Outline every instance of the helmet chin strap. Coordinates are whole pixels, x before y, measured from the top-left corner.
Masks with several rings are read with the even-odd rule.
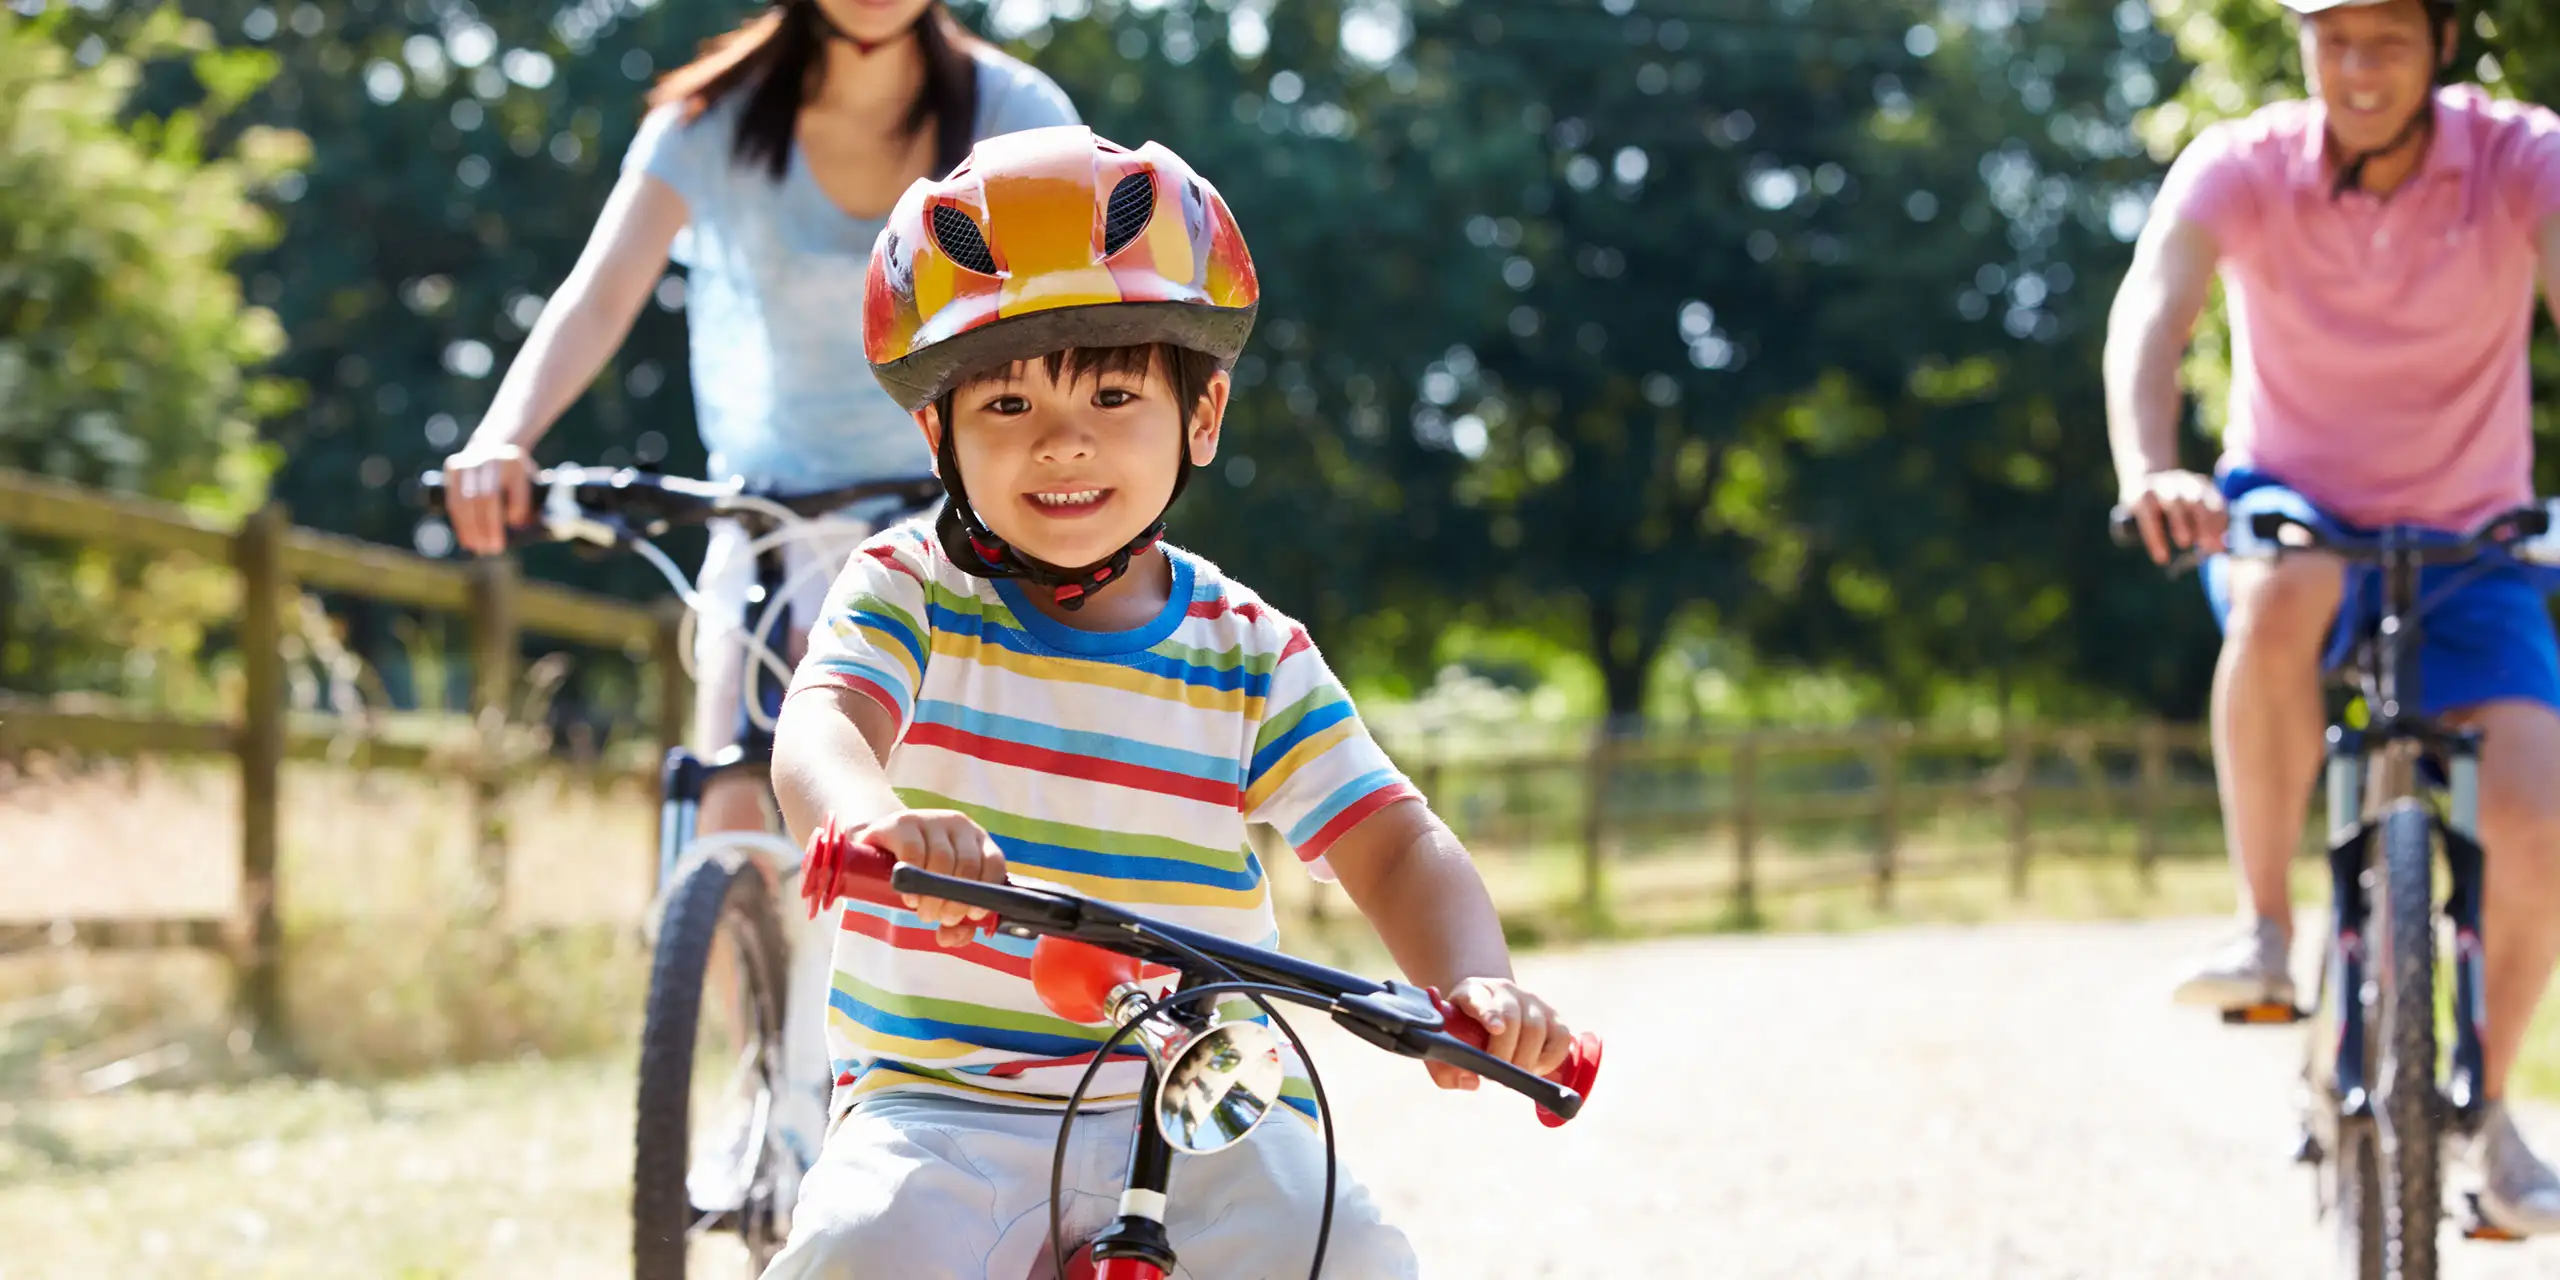
[[[938,469],[945,484],[946,500],[935,531],[947,554],[966,574],[989,579],[1015,578],[1049,590],[1054,603],[1071,612],[1080,610],[1100,588],[1125,576],[1130,560],[1158,544],[1166,528],[1163,512],[1127,544],[1106,559],[1079,569],[1066,569],[1021,553],[988,528],[975,513],[962,480],[950,431],[946,425],[937,448]],[[1184,489],[1190,468],[1187,455],[1179,459],[1174,488],[1167,502],[1167,511]]]
[[[2431,97],[2423,110],[2415,113],[2391,141],[2380,147],[2354,156],[2341,166],[2331,192],[2333,202],[2361,187],[2367,166],[2373,161],[2397,152],[2432,130],[2435,114],[2434,102]]]

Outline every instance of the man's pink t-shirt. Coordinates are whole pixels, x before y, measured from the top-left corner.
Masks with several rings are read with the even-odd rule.
[[[2165,181],[2156,208],[2207,228],[2217,240],[2234,336],[2234,385],[2223,467],[2255,467],[2354,525],[2405,523],[2462,531],[2533,496],[2528,350],[2539,264],[2535,230],[2560,209],[2560,117],[2544,108],[2500,101],[2467,84],[2438,91],[2436,133],[2419,173],[2386,200],[2357,190],[2333,201],[2324,108],[2316,102],[2286,101],[2208,128],[2181,154]]]

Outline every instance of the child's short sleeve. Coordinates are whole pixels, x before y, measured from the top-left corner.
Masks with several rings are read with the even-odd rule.
[[[1301,626],[1284,620],[1287,636],[1272,675],[1265,709],[1253,746],[1243,808],[1246,821],[1271,825],[1287,840],[1318,880],[1334,878],[1324,857],[1337,838],[1386,805],[1419,795],[1365,729],[1351,700]]]
[[[926,582],[932,561],[922,535],[911,528],[899,528],[872,538],[855,553],[831,589],[790,687],[792,697],[813,686],[849,689],[870,698],[891,714],[899,736],[904,735],[931,651]]]

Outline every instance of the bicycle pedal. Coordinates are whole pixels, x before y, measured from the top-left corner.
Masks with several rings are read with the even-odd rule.
[[[2301,1022],[2309,1018],[2309,1013],[2288,1002],[2263,1002],[2221,1010],[2221,1020],[2227,1025],[2287,1025]]]
[[[2465,1195],[2468,1212],[2462,1231],[2463,1237],[2470,1240],[2499,1243],[2522,1243],[2526,1237],[2491,1223],[2482,1209],[2478,1193],[2472,1192]]]

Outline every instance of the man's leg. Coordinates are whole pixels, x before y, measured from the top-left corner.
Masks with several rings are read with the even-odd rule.
[[[2518,700],[2487,704],[2460,718],[2482,732],[2480,832],[2486,858],[2483,913],[2487,1017],[2485,1033],[2486,1092],[2489,1099],[2503,1098],[2514,1060],[2560,956],[2560,791],[2551,781],[2560,771],[2560,711],[2539,703]]]
[[[2486,860],[2482,928],[2485,957],[2485,1094],[2493,1105],[2482,1135],[2483,1191],[2491,1217],[2512,1230],[2537,1233],[2560,1231],[2560,1181],[2531,1153],[2502,1105],[2513,1064],[2560,955],[2560,789],[2550,785],[2555,770],[2560,770],[2560,711],[2540,702],[2518,699],[2486,703],[2455,718],[2481,731],[2480,834]]]
[[[2344,573],[2335,558],[2297,552],[2275,559],[2234,559],[2227,565],[2230,602],[2212,696],[2213,743],[2226,836],[2253,926],[2177,989],[2180,1002],[2222,1007],[2293,998],[2287,960],[2291,930],[2290,866],[2322,759],[2321,656],[2341,599]]]

